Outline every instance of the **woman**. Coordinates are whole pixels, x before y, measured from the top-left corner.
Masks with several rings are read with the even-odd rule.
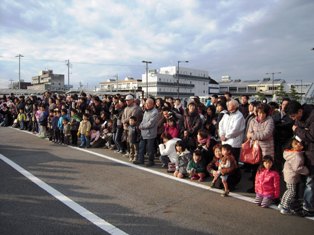
[[[258,143],[261,149],[262,155],[263,156],[269,155],[273,157],[274,159],[274,141],[273,137],[274,133],[274,123],[273,119],[270,115],[270,107],[268,104],[262,103],[256,107],[257,116],[250,121],[249,126],[246,137],[251,140],[254,141],[258,141]],[[253,185],[255,181],[255,177],[258,165],[256,165],[252,166],[253,169],[252,171]],[[248,190],[248,192],[254,192],[254,184],[253,187]]]

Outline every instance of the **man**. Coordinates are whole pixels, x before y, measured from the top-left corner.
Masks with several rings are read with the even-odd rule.
[[[280,111],[273,114],[272,117],[274,121],[275,125],[274,141],[275,145],[275,157],[276,155],[275,161],[279,170],[282,170],[284,162],[283,155],[283,150],[288,147],[287,146],[293,135],[292,127],[293,125],[293,121],[286,112],[286,108],[291,99],[288,98],[284,98],[281,103]]]
[[[313,106],[307,105],[302,105],[298,102],[292,99],[287,106],[286,111],[290,118],[295,121],[294,125],[292,127],[294,134],[300,138],[305,144],[305,149],[304,147],[305,155],[305,163],[308,168],[310,172],[306,179],[305,188],[303,198],[304,199],[303,206],[303,210],[296,214],[303,216],[314,216],[314,111]]]
[[[134,102],[134,98],[131,94],[127,95],[125,99],[127,107],[124,108],[121,119],[121,122],[123,126],[123,131],[125,136],[127,136],[129,121],[130,117],[134,116],[136,118],[137,122],[137,123],[141,123],[143,116],[143,112],[141,108]],[[127,153],[126,152],[125,157],[129,157],[129,153]]]
[[[155,102],[152,98],[148,98],[145,103],[144,106],[145,106],[145,110],[142,122],[140,123],[139,128],[141,131],[141,139],[139,145],[139,152],[137,160],[132,163],[137,164],[144,164],[144,158],[145,152],[147,153],[148,157],[148,162],[145,166],[150,167],[154,165],[154,158],[157,151],[156,143],[157,131],[159,117],[159,113],[157,109],[155,107]]]
[[[231,100],[232,98],[232,94],[230,92],[226,91],[225,93],[224,91],[224,95],[225,97],[227,102]]]
[[[245,128],[245,120],[241,112],[238,110],[239,104],[236,100],[232,99],[227,103],[228,113],[224,114],[223,117],[219,123],[219,135],[222,142],[222,144],[228,144],[232,146],[232,151],[235,158],[237,162],[238,162],[240,155],[241,146],[243,141],[243,137]]]
[[[249,96],[245,95],[242,95],[241,98],[241,104],[239,106],[239,110],[243,115],[245,119],[248,116],[249,112],[249,105],[248,100],[249,102]]]
[[[214,105],[216,108],[218,101],[218,95],[214,94],[211,96],[211,105]]]

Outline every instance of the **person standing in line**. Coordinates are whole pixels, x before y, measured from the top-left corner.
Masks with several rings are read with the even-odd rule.
[[[282,197],[281,201],[278,207],[281,214],[291,214],[291,208],[292,204],[296,198],[297,194],[297,185],[301,179],[301,175],[308,175],[309,171],[307,167],[304,164],[304,158],[303,145],[301,141],[297,140],[298,136],[291,140],[291,149],[284,149],[283,156],[286,161],[285,162],[283,172],[284,176],[284,180],[286,183],[286,187],[287,189]]]
[[[145,152],[148,156],[148,163],[145,165],[148,167],[154,166],[154,158],[156,154],[157,150],[156,144],[157,130],[158,125],[159,113],[157,109],[155,107],[155,100],[152,98],[148,98],[145,103],[144,106],[145,106],[145,110],[142,122],[140,123],[139,128],[141,131],[141,139],[139,145],[139,149],[138,160],[137,160],[132,163],[137,164],[144,164],[144,158]]]
[[[241,112],[238,110],[239,104],[236,100],[231,99],[227,104],[228,112],[224,114],[222,119],[219,123],[218,134],[219,132],[220,139],[222,142],[222,144],[228,144],[232,146],[232,151],[235,158],[237,162],[238,163],[240,155],[240,151],[243,140],[245,127],[245,120]]]

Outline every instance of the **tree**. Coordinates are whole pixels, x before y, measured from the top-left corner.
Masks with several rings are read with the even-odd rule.
[[[284,98],[288,97],[288,95],[284,90],[284,86],[281,84],[279,87],[279,88],[275,93],[278,98],[277,97],[279,104],[283,99]]]
[[[259,90],[256,94],[256,95],[258,98],[257,99],[261,101],[266,98],[265,94],[264,94],[260,91]]]
[[[296,90],[296,89],[294,85],[291,85],[289,94],[289,98],[292,100],[295,100],[300,101],[300,97],[301,98],[299,94]]]

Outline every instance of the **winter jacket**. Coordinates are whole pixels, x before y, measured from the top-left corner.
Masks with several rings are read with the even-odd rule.
[[[87,136],[91,133],[89,133],[91,129],[91,125],[90,121],[88,121],[82,120],[80,123],[79,127],[78,132],[79,133],[83,135]]]
[[[258,171],[257,171],[255,179],[255,192],[258,194],[265,196],[270,196],[274,198],[279,198],[280,194],[280,178],[279,173],[273,170],[268,170],[264,168]]]
[[[186,150],[183,152],[178,154],[178,159],[176,163],[176,170],[180,172],[182,174],[187,174],[187,166],[189,162],[192,158],[192,153],[191,155],[190,151]]]
[[[144,112],[143,119],[139,127],[141,131],[142,138],[145,139],[152,139],[157,137],[157,130],[159,117],[159,113],[157,109],[155,108],[154,108],[150,110],[147,110]]]
[[[261,122],[257,120],[257,118],[252,119],[249,125],[248,132],[249,133],[253,133],[252,140],[258,140],[258,142],[261,148],[262,154],[262,156],[269,155],[273,157],[274,157],[274,138],[273,140],[274,132],[274,122],[271,116],[267,116],[266,119]]]
[[[202,125],[202,121],[200,117],[200,116],[197,111],[195,111],[192,113],[190,113],[187,111],[184,117],[184,129],[188,131],[189,132],[189,136],[196,137],[197,135],[198,130],[200,129]]]
[[[136,104],[135,103],[131,106],[128,106],[124,108],[122,116],[121,115],[121,120],[122,124],[128,123],[131,116],[135,116],[137,119],[137,123],[141,123],[143,116],[143,112],[141,108]]]
[[[187,169],[188,172],[191,172],[192,169],[195,169],[195,172],[198,173],[204,173],[206,172],[205,167],[202,162],[203,161],[196,162],[192,159],[191,159],[188,164]]]
[[[283,153],[283,156],[286,161],[285,160],[283,171],[284,177],[284,181],[287,183],[291,184],[295,184],[299,183],[301,179],[300,175],[307,175],[309,172],[308,168],[304,165],[304,155],[303,157],[304,152],[302,151],[285,150]]]
[[[166,122],[164,125],[164,132],[169,133],[172,137],[173,138],[177,138],[179,135],[179,129],[177,125],[170,127],[172,126],[169,126]]]
[[[227,141],[222,141],[222,144],[228,144],[232,146],[234,148],[240,148],[242,144],[243,140],[243,135],[245,127],[245,120],[242,114],[238,109],[236,112],[232,113],[228,113],[224,114],[222,119],[219,123],[219,127],[218,132],[219,132],[219,136],[225,136],[226,140]]]
[[[177,155],[175,146],[176,144],[180,139],[176,138],[174,138],[169,140],[164,144],[160,144],[159,146],[160,154],[163,156],[168,156],[168,157],[172,163],[176,163],[177,161],[178,155]]]

